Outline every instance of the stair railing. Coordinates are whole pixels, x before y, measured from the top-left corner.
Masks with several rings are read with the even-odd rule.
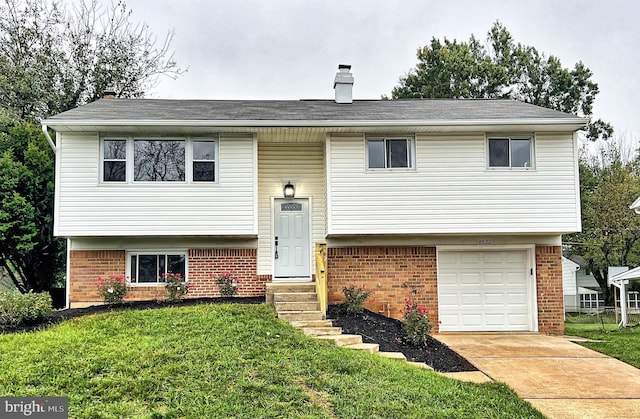
[[[316,242],[315,247],[316,269],[316,275],[315,279],[316,285],[316,291],[321,312],[326,319],[326,316],[328,300],[327,277],[327,243]]]

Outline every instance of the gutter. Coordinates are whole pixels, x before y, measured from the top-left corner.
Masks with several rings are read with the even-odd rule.
[[[57,147],[55,143],[52,139],[48,131],[48,127],[46,124],[42,124],[42,131],[46,138],[48,142],[54,153],[55,155],[57,152]]]
[[[57,126],[79,127],[84,126],[174,126],[209,127],[246,127],[251,128],[272,127],[320,127],[327,128],[350,127],[379,127],[390,126],[394,127],[411,126],[429,126],[433,127],[444,126],[460,126],[458,127],[481,125],[487,126],[496,125],[554,125],[583,126],[588,122],[588,118],[570,118],[518,119],[453,120],[128,120],[124,119],[112,120],[62,120],[52,119],[43,121],[43,126],[48,123]]]

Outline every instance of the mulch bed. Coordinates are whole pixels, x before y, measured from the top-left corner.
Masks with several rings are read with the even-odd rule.
[[[359,314],[348,314],[339,304],[328,307],[327,318],[334,320],[334,326],[341,327],[344,334],[356,334],[361,335],[364,343],[379,343],[381,351],[396,352],[402,352],[409,361],[423,362],[440,372],[478,371],[475,367],[464,358],[436,339],[429,337],[426,346],[416,346],[407,340],[407,335],[400,321],[366,310]]]

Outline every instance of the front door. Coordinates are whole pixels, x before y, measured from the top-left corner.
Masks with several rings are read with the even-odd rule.
[[[309,199],[275,199],[273,249],[275,279],[310,279],[310,243],[309,220]]]

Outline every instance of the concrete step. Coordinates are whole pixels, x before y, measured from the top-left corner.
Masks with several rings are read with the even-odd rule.
[[[297,321],[320,320],[324,320],[323,317],[324,317],[321,311],[282,311],[278,313],[278,317],[286,321]]]
[[[275,307],[277,312],[292,311],[319,311],[320,307],[318,301],[314,302],[276,302]]]
[[[362,337],[359,335],[347,335],[341,334],[343,335],[323,335],[315,337],[318,339],[330,340],[334,341],[337,346],[344,346],[353,345],[357,344],[362,343]]]
[[[419,362],[406,361],[407,364],[410,365],[414,366],[418,368],[428,369],[429,370],[433,370],[433,368],[425,363]]]
[[[301,329],[305,335],[311,336],[334,335],[339,335],[342,333],[342,329],[338,327],[305,327]]]
[[[383,356],[383,357],[397,360],[406,361],[406,359],[405,355],[400,352],[378,352],[378,355]]]
[[[313,282],[278,282],[274,283],[272,282],[266,284],[266,304],[273,304],[274,300],[274,294],[279,293],[308,293],[316,291],[316,284]]]
[[[358,343],[360,344],[346,345],[345,348],[346,348],[365,351],[371,353],[375,353],[379,352],[379,344],[371,343]]]
[[[318,300],[317,294],[314,292],[297,292],[291,293],[276,292],[274,295],[274,303],[285,302],[317,302]]]
[[[334,323],[330,320],[303,320],[301,321],[290,321],[289,323],[293,326],[297,328],[312,327],[332,327]]]

